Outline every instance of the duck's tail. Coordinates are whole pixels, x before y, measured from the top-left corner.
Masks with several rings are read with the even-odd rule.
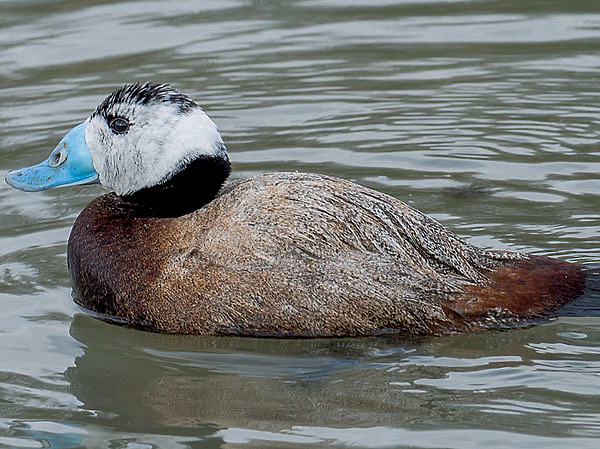
[[[471,330],[479,328],[500,328],[513,327],[529,323],[533,320],[555,316],[559,310],[565,310],[572,301],[585,296],[590,291],[590,298],[585,307],[578,306],[577,310],[583,311],[587,307],[594,307],[600,311],[600,303],[598,299],[600,285],[599,270],[591,271],[585,265],[570,263],[550,257],[530,255],[494,269],[487,274],[488,282],[466,287],[460,295],[445,303],[443,307],[447,314],[451,310],[455,323],[460,316],[463,323],[468,323]],[[593,300],[592,296],[596,296],[596,305]]]

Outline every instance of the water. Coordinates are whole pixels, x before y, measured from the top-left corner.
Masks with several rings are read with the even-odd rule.
[[[312,171],[348,178],[390,194],[424,211],[476,245],[543,254],[588,264],[600,261],[600,150],[600,12],[596,0],[493,1],[375,0],[301,1],[130,1],[90,2],[29,0],[0,3],[0,173],[43,160],[66,131],[84,119],[105,95],[126,81],[168,81],[197,99],[217,122],[230,150],[236,177],[272,170]],[[413,340],[390,338],[290,341],[157,335],[113,326],[88,317],[72,304],[66,265],[66,241],[72,222],[88,201],[102,193],[101,187],[76,187],[26,195],[0,184],[0,447],[201,448],[281,447],[558,448],[596,448],[600,438],[600,318],[570,317],[529,328],[504,332]]]

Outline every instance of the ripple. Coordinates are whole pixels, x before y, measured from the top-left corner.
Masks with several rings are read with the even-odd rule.
[[[0,17],[1,173],[43,160],[65,132],[88,115],[106,94],[122,83],[150,79],[170,82],[193,96],[217,122],[234,161],[235,177],[272,170],[314,171],[351,179],[397,197],[429,214],[475,244],[556,256],[589,264],[600,260],[598,198],[600,192],[598,83],[600,18],[595,3],[442,0],[224,1],[61,3],[44,1],[3,2]],[[290,341],[188,337],[151,334],[112,326],[75,312],[70,293],[64,248],[74,218],[102,190],[88,186],[27,195],[0,185],[0,303],[0,400],[5,417],[0,423],[0,445],[28,447],[189,447],[281,445],[383,447],[596,447],[600,434],[598,408],[600,325],[597,317],[565,318],[530,329],[409,341],[392,338]],[[595,308],[593,293],[585,307]]]

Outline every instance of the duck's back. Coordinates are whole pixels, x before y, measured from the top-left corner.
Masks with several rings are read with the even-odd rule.
[[[500,319],[511,321],[535,316],[557,307],[578,294],[584,279],[578,266],[551,259],[509,253],[487,252],[464,242],[431,219],[394,198],[347,181],[313,174],[280,173],[255,176],[226,185],[213,201],[193,213],[175,218],[146,217],[111,193],[93,201],[77,219],[69,240],[69,268],[76,298],[84,307],[138,326],[166,332],[279,336],[322,336],[365,335],[392,330],[415,335],[461,331],[488,325]],[[529,264],[527,272],[540,271],[543,278],[535,275],[531,286],[546,283],[559,272],[569,281],[549,298],[547,292],[533,295],[526,301],[506,293],[499,280]],[[507,309],[493,300],[511,303]],[[553,268],[536,269],[549,263]]]

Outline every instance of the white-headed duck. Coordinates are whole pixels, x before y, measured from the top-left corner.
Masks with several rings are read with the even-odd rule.
[[[24,191],[38,191],[62,185],[100,183],[112,192],[93,200],[76,219],[68,241],[68,264],[75,302],[103,317],[155,332],[290,337],[358,336],[394,332],[410,335],[429,335],[507,327],[553,313],[559,307],[582,294],[585,274],[581,266],[542,256],[481,249],[462,240],[430,218],[393,197],[341,179],[315,174],[282,172],[262,174],[224,184],[231,171],[229,156],[215,124],[190,97],[165,84],[127,84],[109,95],[85,121],[71,130],[43,163],[7,173],[7,183]]]

